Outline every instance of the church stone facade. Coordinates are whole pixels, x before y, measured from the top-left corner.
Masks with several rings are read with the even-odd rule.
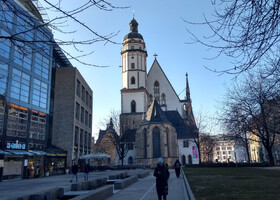
[[[174,89],[168,79],[157,60],[156,57],[148,73],[146,59],[148,55],[143,37],[138,31],[138,22],[133,18],[130,23],[130,32],[124,37],[122,54],[122,78],[121,101],[120,130],[121,135],[129,135],[133,138],[134,148],[128,154],[126,159],[131,163],[139,165],[156,166],[158,157],[163,157],[165,163],[171,166],[177,158],[184,164],[193,164],[198,163],[198,158],[193,150],[198,148],[190,141],[197,136],[197,130],[192,111],[192,109],[188,82],[188,78],[186,74],[186,99],[180,100]],[[191,145],[177,145],[182,142],[184,143],[188,142]]]

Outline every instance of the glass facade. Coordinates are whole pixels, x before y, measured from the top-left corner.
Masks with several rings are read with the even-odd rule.
[[[15,3],[7,1],[0,1],[0,35],[6,37],[0,39],[0,94],[5,95],[8,102],[19,105],[49,114],[50,91],[51,79],[50,80],[51,71],[53,43],[53,37],[49,29],[45,28],[25,11],[20,12],[21,8]],[[11,41],[8,37],[12,35],[13,41]]]

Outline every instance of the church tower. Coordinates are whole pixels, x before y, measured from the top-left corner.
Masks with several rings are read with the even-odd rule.
[[[130,32],[124,37],[123,46],[123,50],[121,51],[122,59],[122,78],[121,101],[121,113],[142,113],[147,111],[147,92],[146,88],[147,72],[146,59],[148,55],[147,54],[146,48],[144,40],[142,36],[138,31],[138,25],[137,21],[133,18],[129,24],[130,26]]]

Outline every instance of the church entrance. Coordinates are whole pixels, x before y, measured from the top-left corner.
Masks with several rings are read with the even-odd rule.
[[[192,165],[192,156],[190,155],[188,155],[188,164],[191,165]]]
[[[132,165],[133,163],[133,158],[130,156],[128,159],[128,165]]]

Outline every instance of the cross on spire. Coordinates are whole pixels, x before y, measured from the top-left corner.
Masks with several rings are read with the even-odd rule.
[[[156,57],[159,55],[155,53],[153,56],[155,57],[156,60]]]
[[[133,12],[133,20],[135,16],[135,10],[131,11]]]

